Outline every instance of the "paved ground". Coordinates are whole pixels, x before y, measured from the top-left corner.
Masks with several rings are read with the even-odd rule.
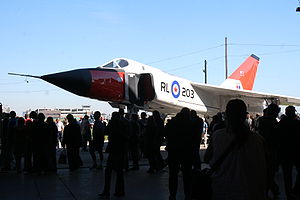
[[[81,156],[85,165],[77,171],[73,172],[69,172],[66,165],[60,165],[57,174],[31,175],[17,174],[16,172],[0,173],[0,200],[52,200],[88,200],[101,199],[96,196],[100,193],[103,187],[104,179],[104,170],[90,170],[91,160],[88,152],[81,152]],[[117,198],[112,195],[111,199],[131,200],[168,200],[168,169],[159,173],[151,174],[145,173],[148,169],[147,160],[143,159],[141,161],[141,167],[139,171],[130,171],[125,173],[125,186],[126,196]],[[179,186],[177,198],[179,199],[183,199],[183,189],[181,183]],[[282,173],[279,173],[276,177],[280,183],[281,191],[283,191],[282,177]],[[284,199],[284,193],[282,192],[281,193],[280,199]],[[114,188],[112,187],[111,193],[114,194]],[[113,180],[112,185],[114,187],[114,182]]]

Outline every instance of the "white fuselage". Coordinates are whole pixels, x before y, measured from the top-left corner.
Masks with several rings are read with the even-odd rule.
[[[130,64],[122,69],[128,74],[141,74],[148,73],[152,75],[153,81],[152,79],[154,89],[156,94],[154,100],[148,103],[145,107],[145,109],[150,108],[159,110],[165,113],[172,113],[180,111],[183,107],[187,107],[200,113],[206,113],[207,109],[204,104],[191,85],[191,81],[175,76],[169,74],[158,69],[132,60],[126,59]]]

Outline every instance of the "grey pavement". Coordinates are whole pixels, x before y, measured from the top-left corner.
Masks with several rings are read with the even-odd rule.
[[[102,191],[104,183],[104,170],[88,169],[92,164],[90,156],[88,152],[81,152],[81,156],[83,160],[84,166],[78,170],[70,173],[66,165],[58,164],[58,172],[52,174],[32,175],[18,174],[13,171],[6,173],[0,173],[0,200],[73,200],[88,200],[99,199],[98,194]],[[168,168],[160,172],[152,174],[147,174],[148,167],[148,163],[146,159],[142,159],[140,170],[125,172],[125,197],[115,197],[112,195],[110,199],[131,200],[168,200]],[[282,173],[281,172],[276,175],[277,182],[279,182],[281,193],[280,199],[285,199],[283,189]],[[179,185],[177,197],[179,200],[184,198],[181,175],[179,175]],[[112,180],[111,195],[114,191],[115,176],[113,173]],[[166,156],[166,152],[162,152],[164,156]],[[202,155],[205,150],[201,150]]]
[[[100,199],[97,195],[102,191],[104,184],[104,170],[88,169],[92,164],[90,156],[88,152],[80,152],[84,165],[83,167],[73,172],[69,172],[68,165],[58,164],[58,173],[51,173],[39,175],[33,175],[17,174],[14,170],[7,173],[0,173],[0,200],[17,200],[21,199],[28,200],[84,200]],[[125,172],[125,197],[114,197],[115,174],[112,175],[111,194],[112,194],[110,199],[138,200],[142,199],[149,200],[157,199],[158,200],[163,200],[168,199],[168,172],[167,168],[159,173],[149,174],[146,172],[149,167],[146,159],[141,159],[140,164],[140,170]],[[183,193],[179,191],[178,196],[179,199],[183,199]],[[178,190],[181,191],[183,190],[181,183]],[[104,154],[106,159],[107,155],[108,154]],[[166,155],[164,151],[162,155]]]

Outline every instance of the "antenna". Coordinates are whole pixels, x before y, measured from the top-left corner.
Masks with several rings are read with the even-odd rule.
[[[8,75],[22,76],[25,77],[40,78],[42,78],[40,76],[28,75],[24,74],[12,73],[8,73]],[[27,79],[26,78],[26,80],[27,80]]]
[[[205,75],[205,84],[207,84],[207,60],[205,60],[204,63],[204,67],[203,71]]]
[[[227,51],[227,37],[225,37],[225,79],[229,78],[228,77],[228,66]]]

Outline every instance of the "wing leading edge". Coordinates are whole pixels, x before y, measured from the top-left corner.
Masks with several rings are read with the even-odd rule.
[[[208,109],[213,109],[214,111],[218,110],[219,111],[224,111],[226,103],[231,99],[238,98],[243,99],[248,105],[248,110],[251,112],[261,112],[263,106],[266,101],[271,102],[275,102],[281,105],[293,105],[300,106],[300,98],[288,96],[273,94],[253,91],[245,90],[228,89],[222,87],[203,84],[197,83],[192,83],[193,88],[194,86],[195,91],[203,101],[205,105],[207,105]]]

